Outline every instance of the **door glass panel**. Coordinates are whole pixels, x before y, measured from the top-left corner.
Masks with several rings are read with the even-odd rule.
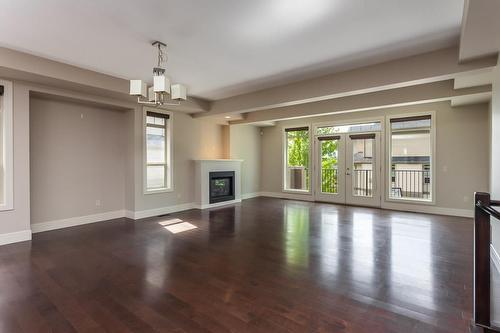
[[[351,139],[352,141],[352,160],[353,162],[351,167],[352,183],[352,190],[353,196],[372,197],[373,195],[373,176],[374,164],[374,144],[375,142],[373,138]]]
[[[338,160],[339,156],[338,147],[338,140],[329,139],[327,140],[320,140],[321,158],[321,193],[327,193],[334,194],[338,193]]]

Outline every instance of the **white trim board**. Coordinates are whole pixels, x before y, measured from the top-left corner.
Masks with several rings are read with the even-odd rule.
[[[32,234],[31,230],[24,230],[22,231],[0,234],[0,246],[19,242],[28,241],[32,239]]]
[[[171,206],[152,209],[148,210],[136,211],[135,212],[131,211],[127,212],[127,217],[135,220],[150,217],[178,212],[192,209],[196,208],[194,203],[185,203],[182,204]]]
[[[252,192],[250,193],[242,193],[241,196],[241,200],[244,200],[257,197],[261,196],[261,193],[259,192]]]
[[[290,193],[274,192],[261,192],[259,196],[287,199],[303,201],[313,202],[314,200],[313,196],[309,193],[301,194]]]
[[[227,201],[211,204],[200,205],[196,204],[195,203],[194,208],[203,210],[204,209],[214,208],[219,207],[225,206],[238,203],[241,203],[242,199],[236,199],[234,200]]]
[[[391,203],[387,203],[382,203],[382,209],[391,210],[407,211],[409,212],[422,213],[453,216],[473,218],[474,214],[473,210],[438,207],[429,205],[418,205]],[[261,192],[260,196],[277,198],[297,200],[302,201],[306,201],[310,202],[314,200],[313,196],[309,194],[297,194],[291,193],[269,192]]]
[[[462,217],[473,218],[474,216],[474,210],[439,207],[431,205],[416,205],[402,204],[387,202],[382,204],[382,209],[402,211],[430,214],[442,215]]]
[[[124,217],[126,216],[125,211],[121,210],[117,210],[119,211],[114,211],[84,216],[75,217],[39,223],[32,224],[31,227],[33,233],[37,233],[47,231],[59,229],[81,225],[99,222],[104,222],[106,221]]]

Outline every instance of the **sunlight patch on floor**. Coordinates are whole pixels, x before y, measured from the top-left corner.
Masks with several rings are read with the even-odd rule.
[[[165,226],[178,223],[183,222],[182,220],[177,218],[175,218],[171,219],[162,221],[160,221],[157,223],[163,226]]]
[[[172,233],[174,233],[174,234],[190,230],[195,229],[197,229],[198,228],[194,225],[190,223],[186,222],[181,222],[183,223],[172,224],[174,225],[170,225],[163,227]]]

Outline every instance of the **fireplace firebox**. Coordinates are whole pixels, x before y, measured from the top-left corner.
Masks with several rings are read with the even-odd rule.
[[[235,171],[218,171],[214,172],[209,172],[209,204],[233,200],[235,199],[235,180],[234,182],[235,175]]]

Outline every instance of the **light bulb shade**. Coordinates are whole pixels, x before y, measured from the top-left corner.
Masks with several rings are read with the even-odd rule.
[[[130,95],[137,96],[147,97],[147,84],[141,80],[130,80]]]
[[[181,84],[175,84],[171,86],[171,99],[174,100],[184,100],[184,102],[187,98],[187,87]]]
[[[155,75],[154,78],[154,91],[160,93],[170,93],[170,80],[164,75]]]
[[[154,102],[155,100],[155,94],[153,86],[152,86],[148,88],[148,101],[150,102]]]

